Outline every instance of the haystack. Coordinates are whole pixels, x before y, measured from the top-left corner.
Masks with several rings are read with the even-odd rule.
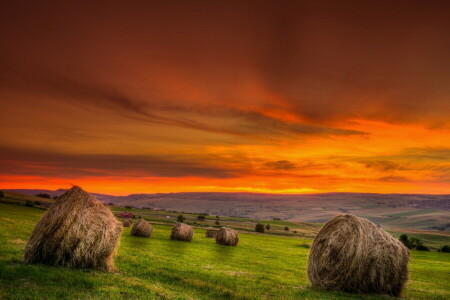
[[[216,244],[230,246],[235,246],[238,244],[239,240],[238,233],[236,230],[229,228],[222,228],[217,232],[216,237]]]
[[[132,224],[131,220],[127,219],[126,218],[123,222],[123,227],[130,227],[131,223]]]
[[[114,269],[113,255],[118,244],[122,228],[121,222],[117,221],[109,208],[79,187],[74,186],[57,199],[38,222],[26,246],[24,258],[26,263],[35,264],[44,264],[74,268],[95,268],[109,271]]]
[[[208,238],[215,238],[217,234],[218,230],[218,229],[210,227],[206,229],[206,235],[204,235]]]
[[[130,233],[132,236],[149,237],[151,236],[153,229],[153,228],[148,222],[143,219],[137,219],[139,220],[135,222],[132,227]]]
[[[171,233],[170,239],[173,240],[187,241],[191,241],[193,236],[193,228],[188,225],[183,223],[177,222],[175,226],[172,228]]]
[[[308,277],[313,286],[323,289],[359,293],[379,293],[398,297],[401,293],[408,276],[408,269],[409,251],[403,244],[388,233],[365,218],[361,218],[348,214],[343,214],[337,216],[328,222],[319,232],[315,238],[311,247],[308,265]]]

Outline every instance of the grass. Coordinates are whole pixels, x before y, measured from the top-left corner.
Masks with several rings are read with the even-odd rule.
[[[130,236],[129,232],[130,228],[124,228],[116,261],[117,272],[107,273],[91,270],[76,270],[38,265],[26,265],[22,263],[24,245],[44,210],[34,208],[0,203],[0,299],[201,299],[390,299],[386,296],[368,295],[354,295],[345,293],[321,291],[310,288],[306,276],[307,259],[309,249],[303,245],[309,244],[311,240],[289,237],[240,233],[240,244],[236,247],[230,247],[215,245],[213,240],[205,238],[203,229],[195,229],[194,240],[190,243],[169,240],[170,226],[164,225],[155,225],[151,239]],[[405,292],[406,299],[449,299],[450,274],[450,254],[431,252],[412,251],[411,268],[411,279]]]

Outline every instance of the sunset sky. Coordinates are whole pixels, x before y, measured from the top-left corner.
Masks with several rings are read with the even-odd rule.
[[[291,193],[351,192],[406,193],[450,193],[450,1],[278,1],[2,1],[0,5],[0,188],[66,188],[75,183],[88,191],[115,194],[197,191]]]

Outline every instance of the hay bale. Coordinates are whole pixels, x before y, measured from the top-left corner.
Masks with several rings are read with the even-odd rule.
[[[110,271],[115,269],[113,257],[121,235],[122,225],[114,216],[109,208],[79,187],[74,186],[57,199],[45,213],[37,224],[25,248],[24,261],[31,264],[43,264],[76,268],[95,268]]]
[[[357,293],[373,293],[386,294],[398,297],[401,293],[408,276],[408,269],[409,251],[403,244],[388,233],[365,218],[361,218],[348,214],[343,214],[337,216],[328,222],[319,232],[315,238],[311,247],[308,265],[308,276],[312,286],[328,290],[333,290]]]
[[[130,227],[131,223],[132,224],[131,220],[127,219],[126,218],[123,222],[123,227]]]
[[[238,233],[236,230],[229,228],[222,228],[217,232],[216,237],[216,244],[230,246],[235,246],[238,244],[239,240]]]
[[[217,234],[218,230],[218,229],[210,227],[206,229],[206,235],[204,235],[208,238],[215,238]]]
[[[175,226],[172,228],[171,233],[170,239],[172,240],[187,241],[191,241],[193,236],[193,231],[192,227],[188,225],[183,223],[177,222]]]
[[[150,237],[152,233],[153,229],[153,228],[148,222],[143,219],[138,219],[133,225],[131,229],[130,234],[133,236],[146,237]]]

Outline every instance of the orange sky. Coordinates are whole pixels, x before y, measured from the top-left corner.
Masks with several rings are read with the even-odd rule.
[[[65,188],[76,183],[89,191],[116,194],[193,191],[242,191],[280,193],[355,192],[403,193],[450,193],[450,29],[449,3],[445,1],[231,1],[109,2],[95,1],[34,2],[5,1],[0,4],[0,188]]]

